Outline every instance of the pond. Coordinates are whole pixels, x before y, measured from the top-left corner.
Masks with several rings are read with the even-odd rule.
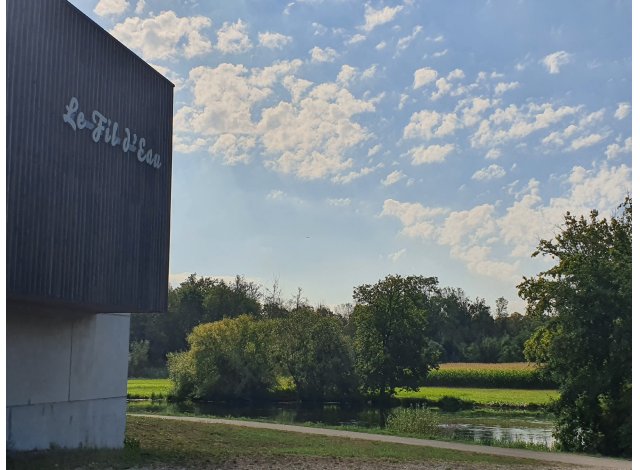
[[[168,403],[164,401],[130,400],[128,407],[130,412],[147,412],[171,414],[186,414],[200,416],[250,419],[274,422],[282,424],[315,424],[331,426],[344,426],[364,428],[380,428],[380,413],[378,409],[367,406],[348,406],[337,404],[326,404],[314,407],[302,406],[297,403],[278,403],[255,406],[242,406],[219,403]],[[549,415],[539,412],[490,410],[486,409],[445,412],[433,407],[432,412],[437,413],[439,426],[444,436],[454,440],[474,441],[482,443],[501,443],[506,444],[523,443],[552,448],[555,442],[552,433],[553,424]]]

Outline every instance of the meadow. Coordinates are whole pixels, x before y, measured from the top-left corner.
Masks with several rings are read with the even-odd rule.
[[[499,364],[477,363],[446,363],[440,365],[439,369],[430,372],[425,383],[426,386],[449,387],[501,388],[516,389],[555,389],[555,384],[541,373],[534,365],[526,363],[505,363]]]
[[[412,464],[427,467],[446,465],[455,468],[495,468],[499,466],[511,467],[515,465],[532,464],[531,460],[486,455],[442,449],[410,446],[388,443],[361,441],[350,439],[308,435],[262,429],[254,429],[220,425],[170,421],[128,416],[124,450],[79,450],[69,451],[55,450],[47,452],[12,455],[7,457],[7,468],[13,470],[32,470],[46,468],[172,468],[218,468],[226,464],[234,468],[377,468],[397,464]]]

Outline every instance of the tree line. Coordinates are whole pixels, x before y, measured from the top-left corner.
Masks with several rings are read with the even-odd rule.
[[[288,318],[302,310],[314,310],[318,315],[335,319],[342,333],[353,341],[355,330],[354,304],[343,304],[332,309],[322,305],[312,307],[303,296],[300,288],[292,299],[284,300],[276,283],[266,291],[258,285],[238,276],[231,282],[192,274],[177,287],[169,289],[168,314],[133,314],[131,320],[130,348],[132,353],[130,375],[135,376],[159,374],[166,365],[167,354],[187,349],[187,337],[197,325],[246,315],[255,319],[271,319]],[[429,278],[432,289],[429,300],[429,319],[423,337],[434,341],[441,347],[440,362],[513,362],[524,361],[524,343],[541,323],[539,316],[524,315],[516,312],[508,314],[508,302],[503,298],[498,299],[493,311],[482,298],[471,299],[459,288],[439,287],[437,278]],[[357,293],[356,306],[364,294],[364,285],[355,288]]]

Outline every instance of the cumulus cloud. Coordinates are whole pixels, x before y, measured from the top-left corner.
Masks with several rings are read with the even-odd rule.
[[[332,48],[328,47],[324,49],[320,48],[316,46],[309,51],[312,63],[334,62],[337,57],[338,57],[338,53]]]
[[[143,12],[146,6],[145,0],[138,0],[138,1],[135,8],[135,12],[137,15],[141,15]]]
[[[128,0],[100,0],[94,9],[94,12],[99,16],[115,16],[123,14],[129,7],[129,3]]]
[[[520,84],[516,81],[517,82],[502,82],[498,83],[495,87],[494,92],[498,96],[503,94],[507,91],[509,91],[518,88]]]
[[[147,60],[164,59],[175,59],[182,56],[190,58],[210,52],[212,48],[210,41],[200,31],[211,26],[211,20],[203,16],[185,17],[179,17],[172,11],[165,11],[156,16],[144,19],[133,17],[125,19],[122,23],[116,24],[111,31],[112,35],[129,47],[141,53],[142,57]]]
[[[412,148],[408,152],[412,159],[412,164],[417,165],[429,163],[440,163],[445,161],[446,157],[452,153],[455,149],[454,144],[447,144],[443,145],[432,145],[427,147],[421,146]]]
[[[552,238],[567,211],[576,215],[587,214],[592,207],[604,214],[616,207],[631,189],[631,169],[624,165],[612,167],[603,164],[600,168],[586,169],[577,165],[559,182],[567,189],[563,195],[550,198],[545,202],[540,193],[540,183],[533,178],[502,213],[498,213],[499,205],[483,204],[464,210],[453,211],[442,207],[428,207],[418,203],[401,202],[391,199],[385,200],[380,215],[397,218],[401,225],[401,234],[408,237],[428,240],[449,248],[452,258],[462,261],[470,272],[509,282],[516,282],[523,272],[523,264],[527,263],[539,240]],[[499,246],[507,249],[507,255],[497,253],[493,246]]]
[[[530,103],[519,108],[514,105],[496,109],[490,117],[482,121],[471,138],[472,147],[497,146],[508,141],[521,139],[535,132],[546,128],[561,121],[567,117],[578,113],[581,107],[561,106],[555,108],[551,103],[538,104]]]
[[[472,175],[472,179],[479,181],[484,181],[501,178],[506,175],[506,171],[500,166],[495,164],[492,164],[485,168],[483,168],[477,171]]]
[[[267,162],[268,166],[282,173],[292,173],[303,179],[315,179],[340,173],[352,166],[354,162],[344,156],[350,148],[367,140],[370,136],[365,128],[351,119],[355,115],[376,110],[373,102],[356,99],[346,88],[340,88],[337,84],[325,83],[316,86],[298,103],[281,102],[275,106],[264,110],[258,127],[266,153],[276,158]]]
[[[292,42],[292,37],[284,35],[279,33],[269,32],[265,32],[263,33],[259,33],[259,42],[261,46],[271,49],[282,49],[288,44]]]
[[[560,67],[567,64],[571,61],[571,55],[565,51],[558,51],[543,57],[542,62],[545,66],[550,74],[558,74],[560,71]]]
[[[366,40],[366,36],[365,36],[361,34],[355,34],[347,40],[346,44],[348,44],[350,45],[359,43],[365,40]]]
[[[623,102],[624,103],[619,103],[614,115],[617,119],[621,120],[625,118],[630,114],[631,110],[631,106],[629,103]]]
[[[435,70],[428,67],[424,67],[419,69],[414,72],[414,77],[413,90],[418,89],[435,81],[438,76],[438,72]]]
[[[253,46],[248,36],[246,23],[239,19],[234,23],[224,22],[223,26],[218,30],[217,35],[218,40],[215,48],[219,50],[224,54],[236,54],[245,52],[251,49]]]
[[[385,7],[379,10],[375,9],[368,4],[365,4],[365,23],[362,29],[369,32],[378,26],[385,24],[393,20],[398,13],[404,8],[400,5],[393,7]]]
[[[492,148],[485,154],[485,159],[492,160],[498,159],[502,154],[501,150],[500,149]]]
[[[402,171],[396,170],[391,173],[387,175],[387,177],[383,180],[380,182],[385,186],[389,186],[394,184],[400,181],[405,178],[406,178],[406,176]]]
[[[624,154],[630,154],[632,150],[632,138],[630,137],[624,140],[624,145],[622,145],[615,143],[608,145],[605,154],[608,160],[614,159],[618,157],[619,155]]]
[[[209,152],[215,156],[221,156],[225,164],[230,165],[234,165],[240,163],[248,163],[251,159],[251,150],[256,147],[256,138],[253,136],[237,136],[233,134],[223,134],[218,137],[213,145],[209,148]]]
[[[436,83],[437,91],[432,92],[431,99],[436,100],[440,98],[446,94],[451,90],[452,86],[447,80],[446,78],[442,77],[437,80]]]
[[[606,137],[602,135],[594,133],[587,136],[581,137],[576,139],[571,142],[570,148],[573,150],[578,150],[587,147],[592,146],[602,141]]]

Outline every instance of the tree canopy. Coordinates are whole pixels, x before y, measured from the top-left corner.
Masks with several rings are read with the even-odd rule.
[[[518,287],[520,296],[528,301],[529,314],[548,317],[546,324],[538,329],[526,345],[527,357],[542,364],[560,386],[561,396],[555,407],[557,422],[556,436],[564,449],[575,451],[594,452],[612,455],[631,455],[631,328],[632,202],[628,197],[611,220],[598,217],[597,211],[592,211],[589,217],[575,217],[567,212],[562,230],[553,240],[542,240],[532,256],[551,256],[556,265],[534,277],[525,279]]]

